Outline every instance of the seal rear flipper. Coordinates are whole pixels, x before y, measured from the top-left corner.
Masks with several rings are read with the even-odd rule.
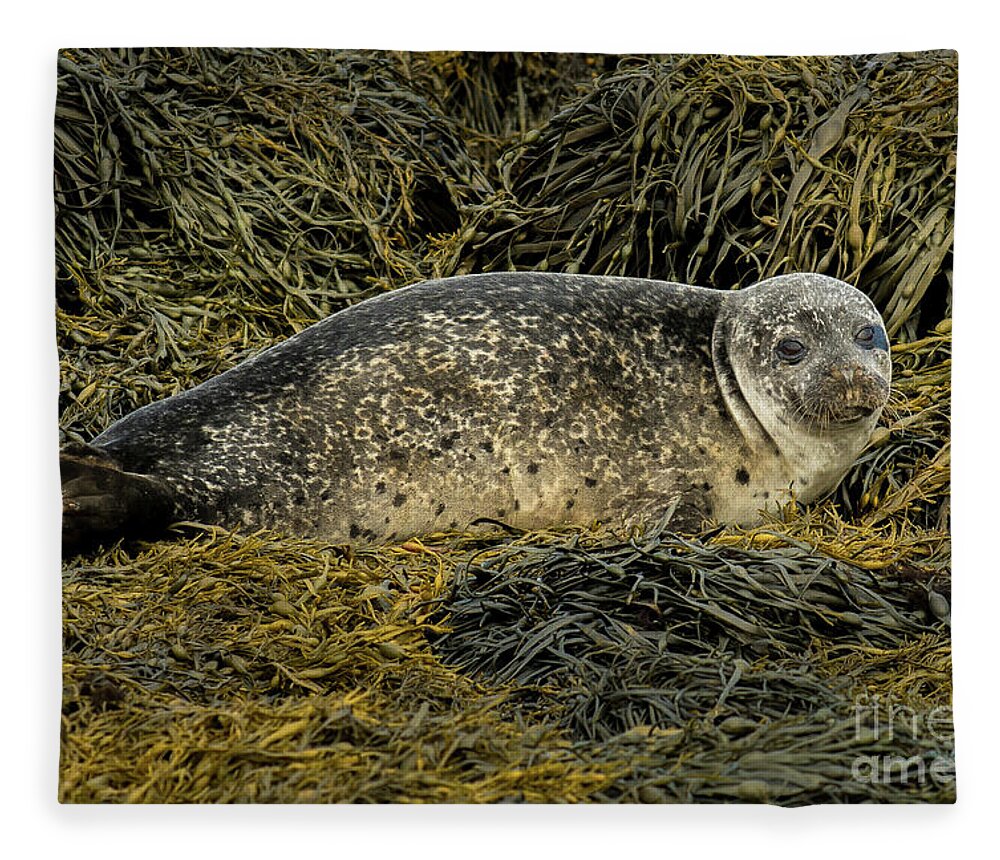
[[[154,477],[123,471],[111,457],[99,449],[74,444],[60,453],[60,465],[63,503],[62,534],[63,555],[67,556],[122,537],[152,537],[164,530],[174,518],[174,493],[163,481]]]

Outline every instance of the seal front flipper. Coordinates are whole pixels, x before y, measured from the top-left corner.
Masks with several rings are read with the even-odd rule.
[[[122,537],[151,537],[164,530],[175,517],[175,500],[173,491],[162,481],[154,477],[123,471],[116,461],[105,452],[94,447],[73,443],[60,451],[60,465],[63,505],[62,530],[62,553],[67,556]]]

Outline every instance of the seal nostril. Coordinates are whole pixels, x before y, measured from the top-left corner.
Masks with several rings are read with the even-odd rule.
[[[855,385],[863,382],[867,375],[867,371],[861,365],[850,365],[848,366],[834,366],[829,371],[829,377],[836,382],[841,382]]]

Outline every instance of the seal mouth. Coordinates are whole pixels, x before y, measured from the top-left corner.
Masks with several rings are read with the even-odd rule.
[[[854,406],[844,405],[830,411],[826,418],[825,423],[829,426],[840,426],[853,424],[868,418],[876,412],[879,407],[873,406]]]
[[[881,404],[875,405],[850,405],[828,401],[813,404],[810,408],[801,413],[801,418],[810,425],[820,429],[845,428],[871,418],[881,408]]]

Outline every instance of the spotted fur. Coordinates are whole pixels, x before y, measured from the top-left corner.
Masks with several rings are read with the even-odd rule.
[[[176,518],[253,528],[263,526],[338,540],[390,541],[494,517],[524,529],[566,523],[630,526],[650,522],[675,505],[679,524],[696,525],[708,517],[743,523],[798,489],[802,496],[829,489],[831,471],[845,470],[866,442],[882,404],[875,395],[888,380],[888,365],[863,369],[870,413],[843,432],[799,414],[820,373],[819,366],[803,368],[804,382],[773,363],[773,336],[797,325],[815,335],[817,353],[834,363],[857,359],[842,342],[856,315],[882,326],[871,303],[855,288],[823,276],[784,276],[735,293],[649,280],[533,273],[495,273],[430,281],[387,293],[347,309],[189,391],[140,409],[105,430],[91,444],[125,473],[161,482]],[[814,462],[782,447],[798,434],[829,444]],[[825,381],[820,400],[841,397],[846,389]]]

